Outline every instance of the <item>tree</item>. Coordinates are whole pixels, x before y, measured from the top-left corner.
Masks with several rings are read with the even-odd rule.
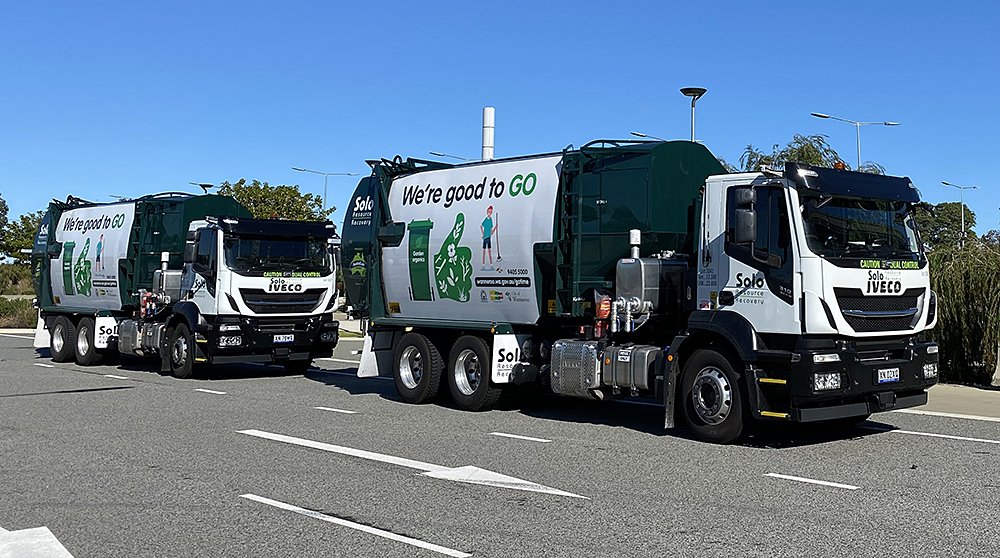
[[[39,211],[22,215],[15,221],[7,221],[2,230],[2,239],[0,239],[0,253],[20,264],[29,264],[30,255],[22,253],[21,249],[31,249],[34,244],[34,240],[40,226],[44,211]]]
[[[300,192],[298,186],[279,185],[271,186],[266,182],[255,180],[248,184],[244,178],[235,183],[224,182],[219,186],[218,194],[232,196],[250,211],[253,216],[260,219],[275,218],[298,220],[325,220],[337,209],[333,205],[325,210],[322,207],[322,198],[309,193],[304,194]]]
[[[934,249],[946,246],[957,246],[961,240],[962,224],[960,202],[944,202],[936,205],[922,203],[917,205],[916,216],[917,225],[923,242]],[[976,224],[975,214],[966,205],[964,209],[965,219],[966,241],[972,241],[976,239],[976,233],[971,230]]]
[[[739,160],[744,172],[760,172],[764,167],[775,168],[782,167],[785,162],[795,162],[824,167],[833,167],[839,163],[849,170],[849,166],[829,144],[827,140],[828,136],[821,134],[806,136],[795,134],[790,142],[780,149],[778,144],[773,145],[771,153],[765,153],[751,144],[746,147]],[[876,174],[885,174],[885,168],[875,162],[867,161],[861,165],[859,171]]]

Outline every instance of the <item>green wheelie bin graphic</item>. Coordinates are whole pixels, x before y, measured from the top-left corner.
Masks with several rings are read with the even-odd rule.
[[[459,213],[456,217],[455,225],[438,252],[434,258],[434,270],[437,288],[440,298],[447,298],[462,302],[469,302],[472,285],[472,252],[470,248],[459,246],[465,227],[465,214]]]
[[[68,241],[63,243],[62,256],[63,290],[65,295],[70,296],[76,294],[73,285],[73,254],[75,247],[75,242]]]
[[[429,220],[421,220],[419,221],[411,221],[408,226],[409,234],[409,270],[411,291],[413,300],[428,301],[432,300],[432,295],[429,271],[429,257],[428,252],[430,231],[433,227],[433,222]]]

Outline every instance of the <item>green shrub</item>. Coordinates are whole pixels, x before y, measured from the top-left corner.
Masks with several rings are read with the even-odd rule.
[[[21,295],[34,294],[30,269],[26,264],[20,264],[4,263],[0,265],[0,294],[16,294]]]
[[[9,299],[0,297],[0,328],[35,328],[37,323],[37,309],[34,308],[31,299]]]
[[[1000,251],[990,246],[981,246],[971,242],[962,249],[941,246],[928,255],[931,274],[931,285],[938,297],[938,322],[930,337],[940,344],[940,379],[946,382],[989,385],[996,367],[998,342],[1000,338]]]

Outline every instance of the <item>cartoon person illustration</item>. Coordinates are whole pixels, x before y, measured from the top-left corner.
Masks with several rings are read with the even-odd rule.
[[[470,298],[470,294],[472,287],[472,267],[471,263],[472,253],[471,248],[463,247],[459,244],[465,228],[465,219],[464,214],[458,213],[454,226],[438,252],[434,257],[434,273],[437,287],[440,298],[448,298],[461,302],[467,302]]]
[[[492,268],[493,261],[491,237],[496,233],[497,228],[492,218],[493,212],[493,206],[489,206],[486,213],[486,217],[482,223],[481,228],[483,237],[482,250],[483,248],[482,260],[483,268],[485,271],[487,252],[489,255],[489,262]]]
[[[98,242],[96,248],[95,265],[96,263],[96,271],[102,272],[101,256],[103,249],[103,234],[101,234]]]

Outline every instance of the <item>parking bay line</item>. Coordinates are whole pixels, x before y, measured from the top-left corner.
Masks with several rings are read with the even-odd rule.
[[[195,388],[194,391],[195,391],[212,394],[222,395],[227,394],[227,392],[207,389],[201,388]]]
[[[548,443],[552,441],[552,440],[519,435],[505,433],[499,432],[491,432],[490,435],[516,439],[537,442],[544,443]]]
[[[472,554],[401,535],[366,525],[356,523],[343,519],[271,499],[248,493],[240,496],[243,498],[309,517],[393,540],[456,558],[471,558]]]
[[[315,409],[345,414],[357,414],[357,412],[355,411],[339,409],[332,408],[326,407],[318,406],[313,408]]]
[[[590,498],[472,466],[449,467],[363,450],[252,429],[236,431],[238,433],[345,455],[406,467],[423,471],[422,475],[444,480],[534,492],[585,499]]]
[[[42,367],[51,368],[55,368],[55,366],[53,365],[42,363],[33,363],[33,365]]]
[[[882,432],[893,433],[897,433],[954,440],[996,444],[1000,444],[1000,440],[995,440],[958,436],[942,434],[903,430],[899,429],[889,429],[876,427],[860,426],[858,428]]]
[[[16,335],[12,334],[0,333],[0,336],[16,338],[32,340],[35,338],[32,336],[28,336]]]
[[[109,374],[104,374],[104,378],[105,377],[116,379],[125,380],[129,379],[128,377],[124,376]]]
[[[950,418],[985,421],[994,422],[1000,422],[1000,418],[984,416],[953,413],[921,410],[917,409],[899,409],[891,412],[911,414]]]
[[[317,358],[316,360],[330,361],[335,362],[354,364],[360,364],[360,361],[356,360],[345,359],[329,357]]]
[[[800,482],[820,485],[851,490],[856,490],[861,487],[838,483],[807,478],[773,473],[766,473],[764,476]]]

